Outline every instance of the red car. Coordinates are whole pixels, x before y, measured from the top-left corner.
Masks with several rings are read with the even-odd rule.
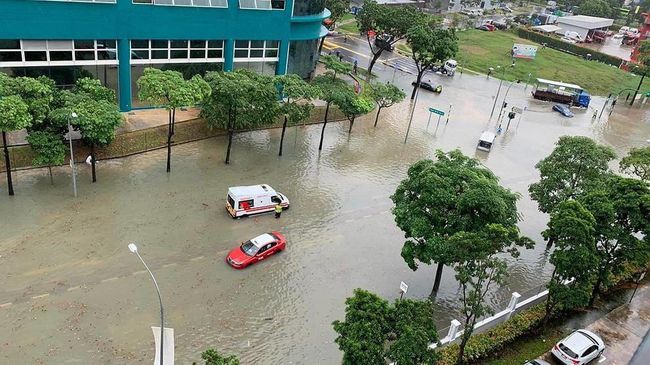
[[[286,239],[282,234],[276,231],[263,234],[256,237],[241,244],[241,246],[234,249],[227,255],[226,262],[234,268],[237,269],[242,269],[259,261],[261,261],[278,252],[283,251],[286,247]]]

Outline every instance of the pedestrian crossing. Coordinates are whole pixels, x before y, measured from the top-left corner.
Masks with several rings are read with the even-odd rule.
[[[398,56],[392,58],[386,59],[379,61],[383,64],[387,66],[398,70],[404,72],[415,75],[417,74],[417,68],[415,64],[412,59],[402,56]]]

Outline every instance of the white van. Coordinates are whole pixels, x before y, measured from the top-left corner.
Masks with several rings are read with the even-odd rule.
[[[235,218],[274,211],[275,205],[279,203],[284,209],[288,209],[290,204],[288,199],[283,194],[276,192],[273,188],[266,184],[246,186],[229,187],[226,208],[230,215]]]
[[[484,131],[481,135],[476,149],[488,152],[490,151],[493,144],[496,138],[496,134],[492,132],[488,131]]]

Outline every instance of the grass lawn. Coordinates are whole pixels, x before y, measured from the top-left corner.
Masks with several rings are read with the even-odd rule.
[[[548,48],[542,49],[540,47],[534,60],[517,59],[515,69],[508,69],[504,79],[511,80],[520,79],[524,83],[531,72],[531,84],[537,77],[581,85],[589,94],[606,96],[610,93],[616,93],[625,88],[636,88],[639,82],[640,77],[608,65],[593,61],[587,61],[581,58]],[[486,74],[489,67],[504,66],[510,65],[511,61],[510,51],[514,43],[535,44],[535,43],[518,37],[513,33],[506,31],[487,32],[475,30],[458,31],[461,66]],[[650,91],[650,77],[648,77],[640,91],[645,92]],[[493,76],[500,77],[495,70]]]
[[[353,20],[346,23],[336,27],[337,32],[342,32],[354,34],[359,34],[357,23],[355,20]]]
[[[541,356],[550,350],[554,344],[561,339],[565,334],[555,328],[550,328],[537,335],[532,335],[524,337],[516,341],[500,352],[492,356],[493,359],[483,361],[481,365],[523,365],[525,361],[535,359]]]

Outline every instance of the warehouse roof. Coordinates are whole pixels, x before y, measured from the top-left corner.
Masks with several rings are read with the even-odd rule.
[[[612,19],[596,17],[582,15],[572,16],[561,17],[556,21],[560,24],[565,24],[574,26],[586,29],[596,29],[608,27],[612,25],[613,21]]]

